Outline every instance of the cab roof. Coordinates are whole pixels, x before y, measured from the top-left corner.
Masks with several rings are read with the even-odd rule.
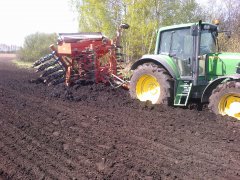
[[[162,27],[158,30],[161,31],[163,31],[173,29],[184,28],[191,27],[193,25],[197,25],[198,23],[199,22],[195,23],[191,23],[181,24],[168,26]],[[207,25],[215,25],[210,23],[205,22],[202,22],[202,24]]]

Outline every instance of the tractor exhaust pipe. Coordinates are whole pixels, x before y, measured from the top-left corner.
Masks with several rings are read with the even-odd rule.
[[[198,83],[199,69],[199,56],[200,50],[201,34],[201,29],[202,21],[200,20],[198,24],[199,25],[196,25],[192,26],[191,30],[192,32],[194,44],[193,62],[193,69],[192,67],[193,75],[193,84],[195,87]]]

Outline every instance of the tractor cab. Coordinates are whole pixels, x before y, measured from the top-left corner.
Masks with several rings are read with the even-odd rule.
[[[180,78],[187,79],[193,79],[193,75],[197,73],[200,75],[205,75],[205,62],[206,56],[210,53],[217,53],[216,44],[217,30],[217,26],[209,24],[203,24],[199,27],[194,24],[189,24],[185,25],[177,26],[167,30],[166,28],[160,29],[158,36],[158,41],[156,46],[155,53],[158,54],[167,55],[173,58],[176,64],[179,71]],[[196,62],[199,61],[199,63]]]
[[[218,28],[217,24],[211,24],[200,21],[197,23],[192,23],[162,27],[158,31],[154,55],[150,54],[144,55],[132,65],[133,75],[130,82],[130,94],[132,98],[136,98],[142,101],[150,101],[155,104],[165,104],[177,106],[187,106],[190,99],[197,99],[204,103],[209,102],[210,109],[217,114],[230,115],[240,119],[240,76],[239,71],[240,57],[240,53],[226,53],[218,52],[217,44]],[[219,91],[212,91],[217,88]],[[225,92],[229,92],[226,96]]]

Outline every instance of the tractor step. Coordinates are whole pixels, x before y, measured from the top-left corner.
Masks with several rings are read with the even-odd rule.
[[[178,84],[176,92],[175,100],[174,101],[174,105],[177,106],[185,106],[187,105],[191,90],[192,86],[192,82],[191,81],[183,80],[181,81],[179,81]]]

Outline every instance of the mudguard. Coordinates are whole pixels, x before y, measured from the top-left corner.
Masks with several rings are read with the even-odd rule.
[[[201,98],[201,102],[204,103],[209,102],[209,98],[211,95],[213,90],[220,84],[224,81],[239,80],[240,82],[240,74],[237,74],[233,75],[223,76],[216,79],[209,83],[205,89],[204,90]]]
[[[169,58],[169,56],[159,55],[143,55],[145,56],[141,56],[143,57],[137,61],[131,66],[131,70],[135,70],[138,66],[143,64],[146,63],[153,63],[157,65],[159,65],[166,69],[169,74],[170,74],[172,78],[177,79],[178,76],[179,78],[179,73],[175,65],[175,63],[171,63],[169,62],[173,60],[167,61],[166,57],[167,58]]]

